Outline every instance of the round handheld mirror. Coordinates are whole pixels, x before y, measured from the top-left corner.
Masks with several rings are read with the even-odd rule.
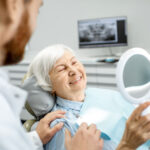
[[[134,48],[125,52],[121,57],[117,65],[116,75],[117,81],[117,85],[119,89],[122,94],[126,99],[127,100],[133,104],[140,104],[150,100],[150,56],[148,52],[141,48]],[[146,115],[144,114],[150,113],[150,107],[147,108],[147,109],[143,111],[142,115]]]

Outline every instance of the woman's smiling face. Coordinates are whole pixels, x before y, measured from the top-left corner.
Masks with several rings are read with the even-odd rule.
[[[69,94],[71,94],[81,92],[85,90],[86,86],[86,81],[87,83],[85,70],[83,66],[76,58],[71,52],[67,51],[65,51],[63,56],[59,59],[58,59],[50,72],[50,77],[52,84],[53,90],[55,91],[56,95],[63,98],[68,99]]]

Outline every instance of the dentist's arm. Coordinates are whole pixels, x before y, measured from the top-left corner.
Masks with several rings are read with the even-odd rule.
[[[104,140],[100,139],[100,130],[98,130],[96,129],[96,125],[92,124],[92,125],[88,127],[86,123],[82,123],[75,135],[72,137],[69,131],[66,128],[65,135],[65,145],[67,150],[102,150],[103,146],[103,141]]]
[[[142,104],[137,108],[134,111],[128,120],[127,119],[126,128],[124,134],[120,143],[118,146],[117,150],[136,150],[137,148],[148,140],[150,139],[150,114],[144,115],[146,116],[141,116],[142,111],[149,106],[150,106],[150,102],[145,102],[147,103]]]
[[[63,123],[59,123],[55,126],[52,128],[50,128],[50,123],[54,120],[58,118],[63,118],[65,113],[64,111],[58,110],[57,111],[49,113],[43,118],[40,121],[37,126],[36,131],[31,132],[30,131],[29,136],[34,144],[35,148],[35,150],[43,150],[43,144],[44,144],[48,143],[55,134],[57,132],[63,127]]]

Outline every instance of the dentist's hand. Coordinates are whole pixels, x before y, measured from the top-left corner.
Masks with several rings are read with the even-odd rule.
[[[76,134],[72,137],[70,132],[66,129],[65,134],[65,145],[67,150],[102,150],[103,146],[103,141],[104,140],[100,139],[100,130],[98,130],[96,129],[96,125],[93,124],[88,127],[89,126],[85,123],[82,123],[78,130]]]
[[[58,118],[64,118],[65,116],[64,117],[65,112],[60,110],[58,110],[47,114],[44,118],[41,119],[37,126],[36,131],[38,134],[43,144],[45,144],[51,140],[51,139],[55,134],[57,132],[63,127],[63,123],[59,123],[52,128],[50,128],[50,123],[54,120]]]
[[[117,149],[118,150],[136,150],[137,148],[148,140],[150,139],[150,114],[144,115],[146,116],[141,116],[141,114],[146,107],[150,106],[150,102],[145,102],[147,103],[142,104],[137,108],[134,111],[128,120],[127,120],[126,124],[126,128],[124,134],[120,143]]]

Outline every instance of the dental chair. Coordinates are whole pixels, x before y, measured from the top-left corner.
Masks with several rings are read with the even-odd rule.
[[[35,115],[27,101],[26,100],[25,106],[26,110],[33,116],[36,118],[34,119],[33,119],[25,121],[25,124],[24,122],[23,126],[27,132],[30,132],[31,130],[31,128],[36,121],[37,121],[39,120],[35,117],[37,116]]]
[[[39,87],[36,81],[36,78],[32,76],[32,77],[29,78],[25,80],[21,87],[26,91],[28,92],[28,96],[25,105],[26,110],[36,119],[27,120],[23,125],[27,132],[31,131],[31,129],[34,123],[38,121],[42,118],[44,117],[44,115],[51,111],[52,107],[53,108],[55,101],[54,97],[48,92],[43,90],[41,87]]]

